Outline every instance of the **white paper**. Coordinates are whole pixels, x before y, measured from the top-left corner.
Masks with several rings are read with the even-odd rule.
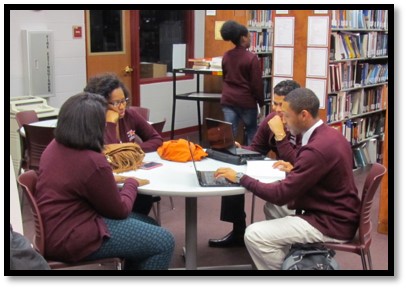
[[[307,40],[308,42],[308,46],[321,46],[326,47],[328,46],[329,18],[328,16],[309,16],[308,19],[308,36]]]
[[[288,14],[288,10],[276,10],[276,14]]]
[[[327,77],[328,49],[326,48],[312,48],[308,47],[307,50],[307,72],[306,76],[309,77],[320,77],[325,78]]]
[[[275,29],[274,42],[274,46],[294,46],[294,17],[275,17]]]
[[[206,10],[206,15],[209,16],[216,16],[216,10]]]
[[[263,182],[272,182],[284,179],[285,177],[285,172],[278,170],[280,169],[275,169],[271,166],[277,161],[252,160],[254,161],[247,161],[247,166],[246,175],[258,179]]]
[[[318,98],[320,102],[320,108],[323,109],[325,108],[326,88],[326,80],[324,79],[318,79],[306,78],[306,87],[314,92]]]
[[[172,56],[173,60],[173,69],[180,68],[185,68],[186,66],[186,62],[185,64],[186,58],[186,44],[173,44],[173,52]]]
[[[282,76],[293,77],[293,52],[294,52],[293,48],[289,48],[275,47],[274,50],[274,76]]]

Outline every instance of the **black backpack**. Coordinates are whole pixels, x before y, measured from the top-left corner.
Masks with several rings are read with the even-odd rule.
[[[321,244],[317,243],[311,244],[293,244],[289,252],[286,256],[282,265],[282,270],[339,270],[339,264],[334,260],[335,251],[327,248]]]

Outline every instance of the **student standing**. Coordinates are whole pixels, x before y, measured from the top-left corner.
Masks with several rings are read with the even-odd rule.
[[[90,78],[84,91],[102,95],[106,100],[108,104],[108,108],[106,112],[106,124],[104,138],[104,143],[107,144],[126,142],[133,142],[139,144],[144,152],[149,152],[156,151],[158,147],[162,145],[163,139],[145,119],[135,111],[127,108],[129,102],[130,94],[124,84],[115,74],[107,73]],[[133,211],[142,214],[148,215],[153,205],[153,200],[152,196],[146,195],[140,195],[134,206]]]
[[[131,270],[142,269],[168,269],[174,249],[174,239],[171,233],[160,227],[152,218],[132,212],[133,203],[138,198],[137,187],[146,184],[147,180],[128,178],[124,181],[123,188],[119,191],[110,165],[102,153],[107,102],[102,96],[91,93],[80,93],[68,99],[61,108],[58,119],[58,125],[55,131],[55,138],[42,154],[37,185],[37,200],[44,224],[46,245],[45,251],[47,259],[69,262],[115,257],[125,258],[125,269]]]
[[[279,83],[274,87],[273,94],[272,111],[261,123],[250,146],[244,146],[244,148],[258,152],[272,157],[276,159],[281,159],[294,164],[296,151],[298,144],[296,136],[291,135],[287,132],[287,137],[281,138],[275,136],[268,123],[272,119],[277,118],[282,119],[282,104],[285,96],[293,90],[300,87],[298,83],[292,80],[286,80]],[[224,237],[217,239],[209,239],[209,246],[214,247],[244,246],[244,233],[246,228],[246,224],[245,220],[246,216],[244,209],[245,198],[239,195],[235,196],[223,196],[221,206],[221,220],[233,223],[233,230]],[[279,212],[282,210],[289,212],[286,206],[274,208]],[[266,203],[267,207],[272,204]],[[266,218],[273,218],[271,215]],[[235,144],[240,147],[240,143]],[[269,210],[264,211],[269,213]]]
[[[296,214],[255,223],[247,227],[245,235],[245,244],[257,268],[279,270],[292,243],[337,242],[341,243],[351,240],[354,236],[358,227],[360,202],[353,175],[353,159],[351,147],[342,134],[324,123],[318,116],[319,108],[319,100],[311,90],[304,88],[298,88],[288,94],[283,103],[283,113],[286,124],[292,134],[302,136],[302,145],[297,154],[294,167],[284,180],[274,183],[267,184],[245,175],[238,174],[230,168],[219,168],[215,174],[216,177],[225,177],[231,181],[239,183],[257,196],[267,201],[280,206],[287,204],[288,208],[296,210]]]
[[[258,107],[264,106],[264,97],[261,67],[257,55],[246,50],[250,45],[250,35],[246,27],[234,21],[229,20],[224,23],[220,31],[222,38],[226,41],[230,41],[236,46],[225,53],[222,59],[223,83],[222,89],[221,104],[225,120],[232,123],[235,138],[237,135],[239,120],[242,120],[245,128],[246,143],[250,144],[256,131],[257,127]]]

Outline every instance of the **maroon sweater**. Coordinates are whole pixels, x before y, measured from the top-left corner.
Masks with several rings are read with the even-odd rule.
[[[223,81],[221,104],[224,105],[243,108],[257,108],[257,102],[260,106],[264,106],[264,97],[261,68],[260,63],[256,55],[248,51],[242,47],[236,47],[225,53],[222,59]]]
[[[156,151],[158,147],[162,145],[163,139],[145,119],[134,110],[127,109],[123,118],[119,119],[119,131],[120,139],[117,139],[116,132],[116,124],[107,121],[105,132],[104,142],[107,144],[125,142],[131,142],[138,143],[144,152],[151,152]]]
[[[287,161],[294,165],[295,161],[296,153],[301,144],[297,142],[296,136],[292,135],[286,130],[286,137],[282,141],[276,142],[274,138],[274,134],[271,130],[267,122],[274,117],[278,113],[274,112],[270,112],[266,117],[260,124],[250,146],[242,146],[243,148],[258,152],[265,155],[271,150],[276,153],[278,159],[283,159],[281,160]],[[297,138],[300,139],[300,136]]]
[[[276,183],[264,184],[248,176],[242,177],[241,184],[256,195],[267,201],[279,205],[288,204],[289,209],[299,209],[305,212],[300,216],[324,234],[333,238],[348,240],[353,238],[358,226],[360,202],[352,171],[352,152],[349,143],[339,132],[323,123],[314,130],[307,145],[301,147],[297,154],[294,169],[288,174],[286,179]]]
[[[123,189],[119,192],[115,182],[111,168],[103,154],[88,150],[77,150],[66,147],[53,140],[43,153],[40,161],[39,178],[37,184],[37,200],[45,228],[45,255],[51,259],[65,261],[78,261],[96,251],[101,245],[104,237],[109,236],[109,231],[102,217],[114,219],[124,219],[131,213],[132,207],[137,195],[138,182],[133,179],[126,180]]]

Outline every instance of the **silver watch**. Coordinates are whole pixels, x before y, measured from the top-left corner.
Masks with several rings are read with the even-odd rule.
[[[238,172],[236,175],[236,183],[240,183],[241,178],[244,176],[244,173]]]

